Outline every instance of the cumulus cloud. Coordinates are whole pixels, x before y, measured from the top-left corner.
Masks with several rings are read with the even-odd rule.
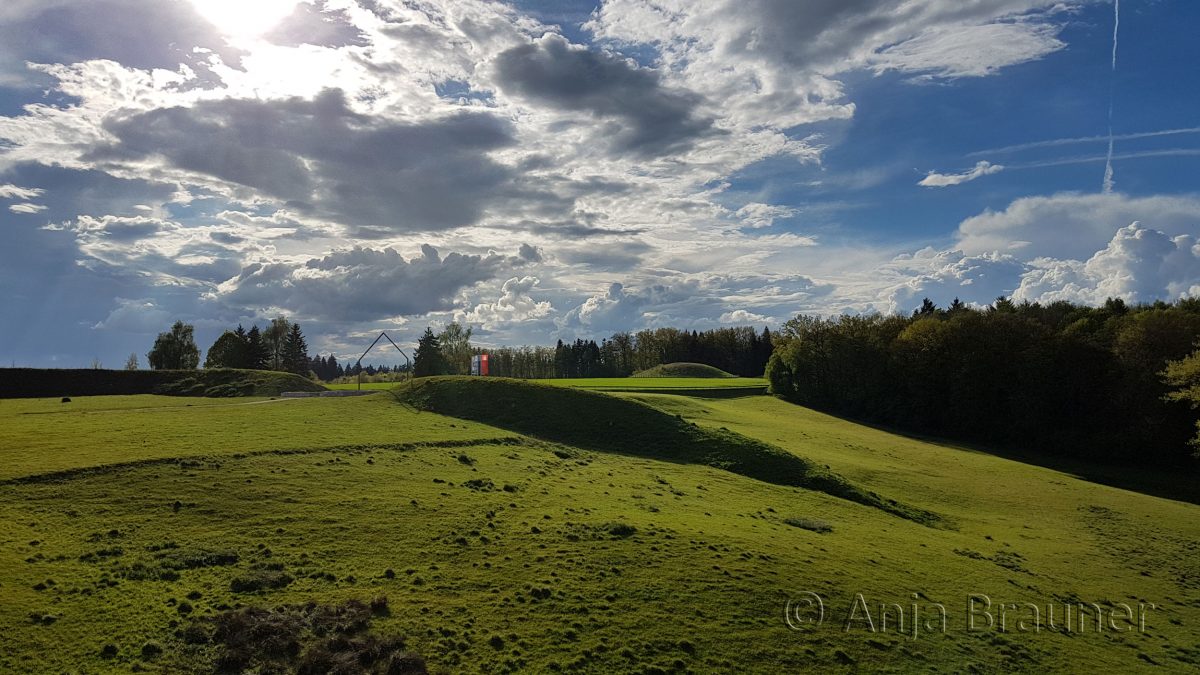
[[[924,248],[915,253],[898,256],[890,264],[883,266],[880,276],[897,280],[886,288],[886,303],[881,309],[891,312],[907,312],[925,296],[943,305],[954,297],[976,304],[987,304],[999,296],[1011,296],[1026,269],[1025,264],[1010,255],[993,252],[970,256],[959,250],[939,250]]]
[[[965,220],[958,226],[956,247],[969,254],[1002,251],[1027,259],[1042,257],[1062,259],[1084,260],[1107,245],[1114,231],[1134,221],[1140,221],[1170,236],[1195,233],[1200,226],[1200,197],[1193,195],[1136,197],[1120,194],[1093,194],[1064,193],[1017,199],[1002,211],[989,210]]]
[[[507,199],[538,200],[546,195],[518,186],[515,172],[491,159],[487,153],[514,145],[511,126],[494,114],[463,112],[418,123],[391,122],[352,112],[342,91],[330,88],[313,100],[298,98],[268,101],[229,99],[202,102],[190,108],[177,107],[108,117],[104,127],[118,142],[92,151],[90,158],[99,161],[162,159],[177,169],[207,175],[225,182],[252,188],[300,212],[330,218],[349,225],[393,231],[427,231],[474,224],[488,204]]]
[[[665,86],[655,71],[638,67],[632,60],[570,43],[559,35],[547,34],[532,43],[512,48],[500,54],[495,61],[497,81],[503,89],[535,101],[565,110],[587,113],[603,122],[597,130],[600,137],[610,138],[615,150],[645,156],[656,156],[684,151],[699,137],[714,133],[712,118],[700,112],[701,98],[694,93]]]
[[[997,173],[1004,169],[1004,165],[994,164],[987,161],[979,161],[973,168],[965,172],[956,174],[943,174],[935,172],[931,172],[917,184],[924,187],[945,187],[957,185],[974,180],[980,177]]]
[[[1136,222],[1117,230],[1108,245],[1085,261],[1042,258],[1033,261],[1029,272],[1023,275],[1020,286],[1013,295],[1017,298],[1046,302],[1062,300],[1092,304],[1102,303],[1108,298],[1121,298],[1130,302],[1148,302],[1159,299],[1174,299],[1196,294],[1200,287],[1200,243],[1195,235],[1182,234],[1172,237],[1161,231],[1145,227]]]
[[[468,312],[456,314],[456,320],[491,330],[517,323],[535,321],[549,316],[553,310],[550,302],[536,300],[530,295],[539,283],[538,277],[526,276],[524,277],[513,277],[505,281],[501,290],[501,295],[494,303],[480,303]]]
[[[801,311],[817,311],[836,289],[832,285],[818,282],[806,276],[793,274],[720,274],[708,272],[688,274],[662,272],[636,280],[636,286],[619,282],[610,284],[606,290],[592,295],[554,319],[558,336],[563,338],[586,337],[598,338],[614,332],[666,326],[677,328],[703,330],[733,323],[766,323],[779,316],[789,316]]]
[[[560,334],[603,334],[638,325],[640,321],[641,309],[648,301],[642,294],[627,294],[622,283],[613,282],[604,293],[594,295],[556,320]]]
[[[493,278],[511,265],[512,259],[498,255],[465,255],[453,252],[443,257],[433,246],[422,245],[421,255],[407,260],[391,247],[380,250],[360,247],[332,252],[326,256],[295,264],[283,262],[252,264],[218,288],[216,298],[226,305],[264,312],[283,310],[302,317],[339,322],[366,321],[455,309],[457,294],[476,283]]]
[[[727,324],[742,324],[765,323],[770,321],[770,317],[755,313],[742,309],[722,313],[719,318],[719,322]]]
[[[107,330],[140,334],[152,334],[164,330],[170,323],[171,316],[170,312],[162,308],[152,299],[137,299],[115,298],[116,305],[104,319],[91,327],[97,330]]]

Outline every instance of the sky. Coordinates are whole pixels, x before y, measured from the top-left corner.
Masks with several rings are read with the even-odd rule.
[[[913,311],[924,298],[985,304],[1002,295],[1029,301],[1146,302],[1200,295],[1200,3],[1182,0],[733,0],[257,0],[5,0],[0,18],[0,363],[36,367],[119,367],[177,320],[193,324],[202,350],[226,329],[284,315],[301,324],[313,353],[355,356],[383,329],[402,344],[454,320],[472,326],[477,345],[545,344],[654,327],[776,326],[794,315]]]

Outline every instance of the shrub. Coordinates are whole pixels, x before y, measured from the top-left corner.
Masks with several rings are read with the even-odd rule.
[[[338,605],[321,605],[315,604],[282,606],[271,609],[253,607],[229,611],[210,618],[197,619],[180,633],[186,644],[212,644],[212,648],[200,652],[212,660],[212,670],[219,672],[289,672],[302,674],[333,673],[373,673],[393,675],[421,675],[427,672],[424,660],[419,656],[405,651],[405,641],[398,637],[381,637],[370,632],[371,614],[386,606],[386,599],[377,598],[368,605],[354,599]]]
[[[624,538],[632,536],[637,532],[637,528],[631,525],[624,523],[611,523],[604,526],[604,528],[611,536],[619,538]]]
[[[799,518],[785,518],[783,522],[788,525],[807,530],[820,533],[832,532],[832,525],[824,521],[815,519]]]

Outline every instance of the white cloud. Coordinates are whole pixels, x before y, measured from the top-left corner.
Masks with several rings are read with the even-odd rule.
[[[943,78],[989,75],[1006,66],[1034,60],[1063,47],[1051,14],[1072,4],[1054,0],[1006,0],[964,3],[959,0],[931,0],[917,4],[903,0],[857,0],[797,3],[784,0],[722,0],[700,3],[689,0],[606,0],[586,26],[602,38],[620,44],[653,45],[665,67],[691,89],[724,104],[727,120],[738,126],[760,124],[778,128],[853,115],[854,105],[845,101],[837,74],[861,68],[894,69]]]
[[[514,324],[533,321],[550,316],[553,307],[549,301],[538,301],[532,298],[530,294],[539,284],[539,279],[531,276],[513,277],[505,281],[501,290],[501,295],[494,303],[481,303],[468,312],[456,314],[456,320],[474,325],[478,325],[487,330],[493,330]]]
[[[931,172],[917,184],[926,187],[944,187],[957,185],[974,180],[980,177],[997,173],[1003,170],[1004,166],[980,160],[973,168],[965,172],[956,174],[943,174],[935,172]]]
[[[945,78],[980,77],[994,74],[1002,68],[1039,59],[1067,46],[1057,38],[1060,26],[1026,21],[1007,21],[978,25],[941,26],[929,29],[906,41],[883,49],[871,55],[867,60],[877,73],[892,70],[923,73],[925,78]]]
[[[41,205],[29,203],[10,204],[9,209],[12,212],[22,214],[35,214],[47,209],[46,205]]]
[[[169,312],[157,305],[153,299],[136,299],[116,298],[116,305],[103,320],[91,327],[97,330],[108,330],[131,333],[144,334],[153,334],[164,329],[169,325],[171,316]]]
[[[1015,298],[1047,302],[1062,300],[1091,304],[1103,303],[1107,298],[1121,298],[1130,302],[1148,302],[1159,299],[1173,300],[1195,294],[1200,281],[1200,243],[1194,235],[1180,235],[1173,237],[1135,222],[1128,226],[1118,229],[1108,245],[1085,261],[1042,258],[1032,261],[1030,270],[1022,277],[1020,286],[1014,294]]]
[[[25,188],[10,184],[0,184],[0,198],[5,199],[14,199],[27,200],[32,199],[44,194],[45,190],[40,188]]]
[[[770,321],[770,317],[755,313],[742,309],[732,311],[721,314],[718,320],[722,323],[729,324],[742,324],[765,323]]]
[[[790,207],[753,202],[740,207],[735,213],[735,217],[741,220],[743,226],[754,229],[768,227],[772,225],[776,219],[788,218],[798,213],[797,209]]]
[[[1027,260],[1039,257],[1084,260],[1107,245],[1114,231],[1134,221],[1139,221],[1170,236],[1200,232],[1200,195],[1133,197],[1121,194],[1062,194],[1017,199],[1002,211],[987,211],[966,219],[959,225],[955,247],[970,255],[995,251],[1008,252]]]
[[[1002,295],[1007,296],[1012,294],[1026,268],[1025,264],[1009,255],[992,252],[971,256],[957,250],[938,251],[931,248],[926,248],[911,254],[902,255],[880,269],[880,279],[894,279],[881,289],[886,297],[883,311],[905,313],[926,296],[943,306],[956,296],[966,302],[985,304]]]

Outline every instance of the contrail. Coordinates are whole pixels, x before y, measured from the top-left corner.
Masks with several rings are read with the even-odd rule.
[[[1108,146],[1106,163],[1102,185],[1102,192],[1107,194],[1112,192],[1115,183],[1112,162],[1114,147],[1113,122],[1113,112],[1115,88],[1115,76],[1117,64],[1119,19],[1119,0],[1114,0],[1114,23],[1112,45],[1110,88],[1110,97],[1108,111]]]
[[[970,157],[985,156],[1006,153],[1012,153],[1027,150],[1078,144],[1097,143],[1106,141],[1109,136],[1103,135],[1083,137],[1052,139],[1019,144],[970,152],[965,156]],[[1184,134],[1200,134],[1200,126],[1183,128],[1144,132],[1127,133],[1113,136],[1114,140],[1132,140]]]

